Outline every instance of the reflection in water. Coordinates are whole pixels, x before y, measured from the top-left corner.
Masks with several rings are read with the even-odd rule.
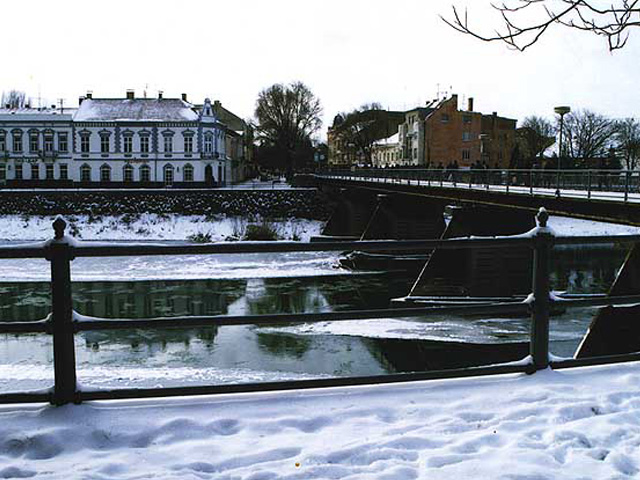
[[[329,331],[305,333],[276,328],[262,328],[250,325],[188,329],[138,330],[87,332],[78,335],[76,346],[80,383],[97,386],[168,385],[260,381],[323,375],[366,375],[468,365],[469,349],[459,343],[436,342],[438,334],[448,340],[483,342],[482,327],[494,343],[504,344],[494,361],[521,357],[528,332],[528,319],[462,319],[452,317],[427,326],[430,341],[416,339],[368,338],[366,330],[342,336]],[[411,279],[391,279],[387,275],[338,275],[331,277],[277,278],[222,280],[111,282],[78,282],[73,284],[74,308],[84,315],[111,318],[135,318],[194,315],[250,315],[280,313],[325,312],[351,309],[386,308],[390,298],[406,295]],[[552,287],[575,293],[605,292],[625,257],[625,249],[555,249],[552,260]],[[41,387],[50,383],[51,340],[45,335],[0,336],[0,390]],[[0,321],[22,321],[44,318],[50,311],[48,283],[26,282],[0,285]],[[552,338],[556,338],[554,352],[564,354],[572,352],[590,321],[593,310],[584,309],[552,319]],[[23,369],[6,370],[17,364]],[[44,369],[45,373],[35,375],[38,368]],[[456,332],[444,328],[447,322]]]

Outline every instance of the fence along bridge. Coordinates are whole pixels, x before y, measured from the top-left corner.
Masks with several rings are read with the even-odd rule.
[[[0,393],[0,403],[48,402],[58,405],[89,400],[193,395],[373,384],[511,373],[531,373],[548,367],[561,368],[640,360],[639,350],[635,344],[626,352],[597,352],[595,356],[586,356],[597,350],[589,349],[589,334],[585,339],[575,359],[549,360],[549,313],[555,303],[562,303],[563,308],[611,306],[640,303],[640,295],[617,295],[614,288],[607,296],[559,300],[549,293],[549,254],[554,245],[628,243],[640,242],[640,235],[587,237],[557,237],[546,227],[547,213],[542,208],[538,215],[539,226],[524,235],[481,238],[434,239],[428,240],[323,242],[317,243],[283,242],[218,243],[193,245],[107,244],[78,243],[65,235],[66,222],[59,216],[53,224],[55,235],[50,241],[0,247],[0,258],[45,258],[51,263],[51,314],[45,319],[26,322],[0,322],[0,333],[47,333],[53,336],[54,387],[47,391]],[[326,313],[281,314],[238,316],[193,316],[138,319],[114,319],[87,317],[74,313],[70,274],[73,259],[80,257],[113,257],[137,255],[238,254],[267,252],[342,251],[346,249],[374,251],[410,251],[425,249],[456,250],[498,248],[502,249],[525,248],[533,252],[531,295],[523,302],[484,301],[473,305],[434,306],[414,305],[377,310],[357,310]],[[312,380],[192,386],[168,388],[140,388],[84,390],[77,385],[74,338],[79,332],[94,330],[180,328],[247,324],[262,325],[307,322],[346,321],[395,317],[426,318],[432,314],[450,314],[531,315],[529,355],[524,361],[462,368],[361,377],[324,378]]]
[[[362,188],[382,193],[391,193],[425,197],[433,200],[514,208],[534,212],[543,205],[550,214],[567,215],[579,218],[640,226],[640,172],[624,170],[491,170],[379,169],[357,169],[353,170],[330,170],[316,174],[315,180],[323,189],[340,188],[350,189]]]

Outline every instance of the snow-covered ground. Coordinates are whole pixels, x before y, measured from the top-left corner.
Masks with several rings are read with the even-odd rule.
[[[138,215],[99,216],[73,215],[65,217],[68,223],[67,232],[78,239],[87,240],[152,240],[185,241],[195,235],[208,235],[211,241],[222,241],[232,237],[240,237],[250,223],[264,223],[261,219],[251,220],[239,217],[228,217],[222,216],[211,219],[202,215],[154,214]],[[0,240],[30,241],[48,239],[53,236],[52,222],[55,216],[0,215]],[[308,241],[309,237],[320,234],[324,222],[314,220],[298,219],[285,219],[268,221],[283,240],[295,240]]]
[[[389,385],[275,393],[243,394],[210,397],[89,403],[62,407],[20,405],[0,407],[0,478],[77,479],[301,479],[610,479],[637,478],[640,474],[640,364],[631,364],[540,372],[530,376],[522,374]]]

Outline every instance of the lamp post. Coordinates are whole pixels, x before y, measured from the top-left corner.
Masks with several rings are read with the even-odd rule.
[[[558,159],[557,172],[557,185],[556,196],[560,196],[560,174],[561,162],[563,151],[562,145],[563,139],[563,121],[564,115],[568,114],[571,110],[569,106],[559,106],[554,108],[554,112],[560,116],[560,122],[559,145]]]

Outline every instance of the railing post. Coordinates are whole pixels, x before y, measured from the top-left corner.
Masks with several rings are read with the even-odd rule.
[[[48,244],[47,258],[51,263],[51,293],[54,373],[55,381],[52,403],[57,406],[76,401],[76,371],[74,337],[70,266],[70,262],[73,258],[72,247],[65,241],[64,232],[67,223],[59,216],[53,223],[56,238]]]
[[[539,370],[547,368],[549,364],[549,325],[550,303],[549,258],[553,240],[553,235],[547,227],[548,213],[541,207],[537,215],[538,227],[534,236],[533,279],[533,304],[531,322],[530,353],[533,360],[534,369]]]
[[[624,202],[626,203],[628,202],[629,186],[629,181],[630,179],[628,170],[626,170],[625,173],[625,185]]]
[[[592,171],[590,170],[588,170],[588,175],[587,180],[588,184],[587,187],[587,198],[590,199],[591,199],[591,195],[592,177]]]

